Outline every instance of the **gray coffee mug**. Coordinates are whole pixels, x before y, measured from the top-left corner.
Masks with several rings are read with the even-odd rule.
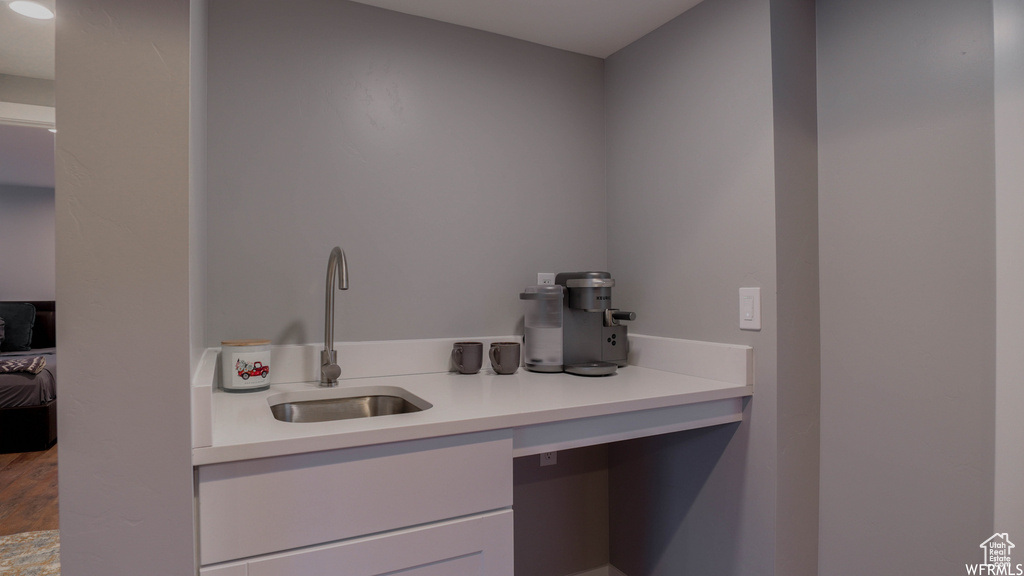
[[[513,374],[517,371],[520,364],[520,344],[517,342],[495,342],[490,345],[489,356],[492,367],[497,374],[507,375]]]
[[[452,362],[459,373],[466,374],[473,374],[478,373],[482,365],[482,342],[456,342],[453,346],[451,357]]]

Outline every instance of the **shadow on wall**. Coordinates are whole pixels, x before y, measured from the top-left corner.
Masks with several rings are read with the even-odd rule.
[[[630,576],[660,575],[659,566],[698,568],[694,573],[705,573],[693,564],[695,558],[709,558],[708,550],[722,550],[715,557],[715,573],[732,574],[730,562],[734,556],[728,548],[736,539],[735,531],[740,503],[728,509],[720,508],[719,520],[710,525],[686,521],[692,509],[700,504],[700,494],[719,489],[708,481],[742,423],[736,423],[616,443],[609,446],[609,471],[611,564]],[[741,494],[732,487],[720,486],[720,490],[731,490],[733,494]],[[695,516],[707,518],[706,512]]]
[[[279,332],[273,341],[274,344],[301,344],[313,341],[317,341],[317,339],[309,340],[307,333],[305,322],[301,320],[296,320],[287,324],[284,329]],[[322,335],[324,327],[322,324],[319,328]],[[324,339],[321,336],[320,340]]]
[[[607,565],[609,552],[608,509],[609,502],[608,479],[608,450],[606,444],[558,451],[556,465],[541,467],[539,455],[532,455],[514,459],[514,508],[515,574],[529,576],[557,576],[579,573]]]

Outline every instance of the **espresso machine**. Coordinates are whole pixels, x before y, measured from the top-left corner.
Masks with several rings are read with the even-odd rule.
[[[629,348],[626,326],[619,323],[623,320],[635,320],[635,313],[621,311],[612,307],[611,290],[615,283],[609,272],[599,271],[557,273],[554,284],[564,287],[562,340],[563,368],[565,372],[587,376],[597,376],[614,374],[619,366],[626,366]]]

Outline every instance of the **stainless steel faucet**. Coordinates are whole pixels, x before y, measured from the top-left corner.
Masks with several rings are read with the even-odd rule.
[[[324,349],[321,353],[321,366],[320,387],[337,387],[341,370],[336,360],[336,352],[333,347],[334,337],[335,276],[338,281],[338,290],[348,290],[348,275],[346,255],[337,245],[331,251],[328,264],[326,283]]]

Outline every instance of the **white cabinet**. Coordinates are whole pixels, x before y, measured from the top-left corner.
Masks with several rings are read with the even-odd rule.
[[[204,567],[199,570],[199,576],[247,576],[247,567],[246,563],[242,562],[240,563],[234,563],[209,567]]]
[[[374,576],[399,572],[404,576],[513,576],[513,526],[511,509],[472,517],[438,523],[327,545],[255,559],[248,563],[248,576]]]
[[[403,575],[462,574],[504,576],[512,575],[512,434],[510,429],[353,448],[209,465],[197,468],[200,563],[202,576],[312,576],[320,574],[372,575],[404,570]]]

